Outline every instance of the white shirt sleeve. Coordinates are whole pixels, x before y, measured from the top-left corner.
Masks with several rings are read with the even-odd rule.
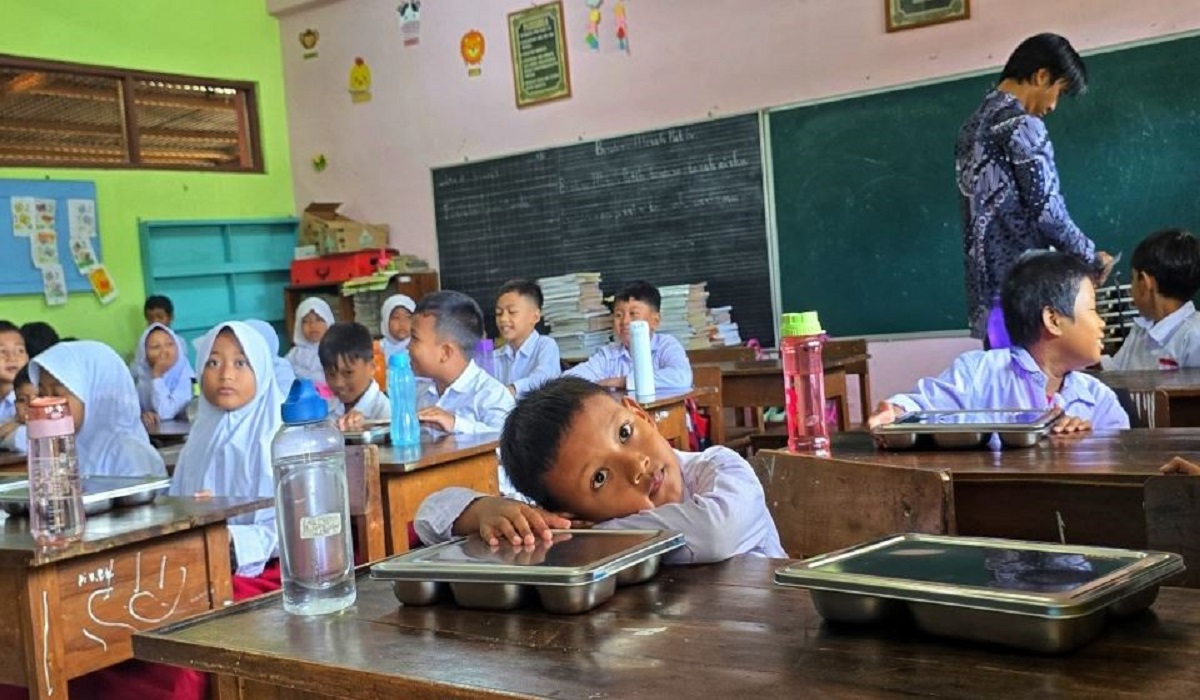
[[[687,388],[692,386],[693,380],[693,374],[690,362],[682,345],[673,337],[665,336],[654,370],[654,380],[656,388]]]
[[[459,434],[472,434],[498,432],[502,430],[506,417],[515,405],[515,400],[505,387],[492,378],[489,383],[472,398],[470,405],[464,406],[454,411],[455,421],[453,432]]]
[[[228,524],[236,565],[236,574],[251,577],[261,574],[269,560],[277,556],[278,536],[275,508],[265,508],[255,512],[252,522],[244,524]]]
[[[561,374],[561,366],[560,353],[556,342],[552,339],[545,336],[539,336],[538,344],[535,348],[530,371],[526,376],[510,382],[515,389],[518,396],[522,396],[526,393],[540,387]]]
[[[192,387],[190,381],[180,381],[173,390],[168,387],[164,379],[160,377],[152,380],[152,397],[151,401],[154,412],[159,416],[160,420],[168,421],[176,418],[184,411],[192,397]]]
[[[448,487],[428,496],[419,506],[414,522],[414,528],[421,541],[428,546],[447,541],[454,536],[452,532],[454,523],[472,502],[487,495],[464,487]]]
[[[616,376],[612,368],[605,350],[597,350],[587,361],[576,365],[565,372],[563,376],[572,376],[588,380],[597,383]]]

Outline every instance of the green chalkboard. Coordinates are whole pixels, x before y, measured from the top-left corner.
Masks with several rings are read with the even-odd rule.
[[[955,186],[953,151],[958,129],[997,80],[998,73],[772,112],[768,115],[783,311],[817,309],[829,334],[839,336],[966,329],[960,204]],[[1047,118],[1068,207],[1077,224],[1104,250],[1129,252],[1146,233],[1169,226],[1200,227],[1200,37],[1190,37],[1085,56],[1091,86],[1085,96],[1061,99],[1058,110]]]

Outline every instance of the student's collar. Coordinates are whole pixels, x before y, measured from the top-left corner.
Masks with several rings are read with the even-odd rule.
[[[476,363],[472,359],[463,371],[446,389],[443,395],[453,391],[457,393],[466,393],[474,383],[478,373],[482,371]]]
[[[500,350],[506,356],[511,358],[517,355],[527,356],[531,354],[540,334],[535,328],[515,352],[511,343],[506,343]]]
[[[372,378],[367,387],[352,403],[343,404],[344,410],[347,412],[364,403],[364,399],[371,395],[373,391],[378,391],[377,385],[376,381]]]
[[[1092,384],[1077,371],[1071,371],[1064,375],[1058,394],[1062,397],[1064,405],[1068,405],[1079,400],[1092,406],[1096,403],[1096,399]],[[1025,373],[1036,378],[1044,390],[1048,380],[1047,375],[1028,351],[1024,348],[1015,346],[1010,349],[1011,361]]]
[[[1196,311],[1193,301],[1189,301],[1178,309],[1157,322],[1153,322],[1141,316],[1134,319],[1134,323],[1146,330],[1149,336],[1160,345],[1165,344],[1182,323],[1192,316]]]

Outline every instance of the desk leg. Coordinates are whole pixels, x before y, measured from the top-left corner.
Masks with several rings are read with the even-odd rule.
[[[62,634],[55,633],[55,626],[63,623],[59,615],[60,605],[56,567],[54,565],[27,569],[24,585],[19,593],[21,601],[21,614],[20,629],[34,631],[24,641],[25,671],[31,698],[47,699],[64,699],[68,697],[67,677],[64,666],[65,656]]]
[[[211,609],[217,610],[233,603],[232,575],[231,568],[229,534],[225,521],[206,526],[204,532],[206,566],[208,573],[209,600]]]
[[[421,503],[427,496],[449,486],[459,486],[490,494],[498,494],[498,462],[494,452],[489,452],[449,463],[430,467],[407,473],[382,473],[383,484],[385,528],[387,535],[387,553],[392,555],[409,551],[408,523],[412,522]]]

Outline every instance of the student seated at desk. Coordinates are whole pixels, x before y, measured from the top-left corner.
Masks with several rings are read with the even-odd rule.
[[[1006,327],[1014,347],[963,353],[940,377],[921,379],[913,393],[895,395],[886,401],[869,420],[870,427],[892,422],[905,412],[918,410],[967,409],[1039,409],[1056,406],[1068,416],[1053,425],[1056,432],[1127,429],[1130,422],[1113,391],[1094,377],[1079,371],[1100,361],[1104,323],[1095,310],[1094,266],[1064,252],[1037,251],[1024,254],[1011,270],[1002,287],[1001,301]]]
[[[515,403],[514,398],[502,384],[479,367],[472,358],[483,335],[484,319],[480,306],[470,297],[458,291],[441,291],[423,297],[417,305],[414,314],[409,352],[414,373],[418,376],[434,380],[426,395],[418,397],[418,417],[424,425],[449,433],[476,433],[499,432]]]
[[[381,331],[380,348],[383,354],[384,365],[393,354],[407,350],[411,336],[412,314],[415,309],[415,303],[408,295],[399,294],[388,297],[384,302],[381,311]]]
[[[143,307],[143,314],[147,326],[157,323],[169,327],[173,324],[174,312],[173,302],[166,295],[152,295],[146,298]]]
[[[518,398],[561,374],[561,363],[558,345],[552,338],[538,334],[536,327],[541,318],[543,294],[539,285],[528,280],[519,279],[507,282],[500,288],[496,302],[495,316],[497,328],[505,344],[494,351],[493,365],[496,378],[508,388],[509,392]]]
[[[389,397],[381,391],[373,376],[374,368],[373,341],[370,332],[365,326],[354,322],[340,322],[331,326],[320,342],[318,353],[324,372],[325,380],[335,397],[331,402],[331,413],[337,417],[338,427],[343,430],[362,430],[366,421],[387,420],[391,417]]]
[[[19,330],[23,339],[28,357],[33,358],[61,340],[54,327],[44,321],[33,321],[22,325]]]
[[[617,400],[602,386],[577,378],[564,376],[525,396],[509,416],[501,438],[501,460],[515,488],[542,508],[505,498],[488,496],[458,486],[444,489],[424,500],[414,525],[421,539],[428,544],[475,532],[495,547],[505,540],[515,546],[534,544],[536,537],[550,538],[549,528],[567,528],[573,524],[569,517],[607,529],[666,529],[684,533],[687,545],[666,556],[669,563],[709,563],[741,554],[786,558],[759,481],[749,464],[739,454],[720,446],[698,453],[675,452],[657,429],[653,419],[629,396]]]
[[[75,426],[75,439],[80,473],[84,476],[166,476],[166,471],[162,456],[152,446],[142,421],[138,395],[128,368],[113,349],[95,340],[59,342],[30,361],[30,378],[38,387],[40,395],[66,398]]]
[[[1131,261],[1131,289],[1133,301],[1139,313],[1129,334],[1114,357],[1103,359],[1103,368],[1107,370],[1171,370],[1183,367],[1200,367],[1200,316],[1191,300],[1200,289],[1200,241],[1183,229],[1169,229],[1154,233],[1142,240],[1134,250]]]
[[[295,313],[293,333],[293,346],[286,357],[293,367],[296,377],[311,380],[327,396],[324,373],[318,354],[319,343],[335,320],[332,310],[327,302],[317,297],[308,297],[300,303]]]
[[[651,333],[651,355],[656,390],[690,388],[692,384],[692,370],[686,352],[681,344],[672,336],[655,333],[661,319],[660,314],[661,296],[657,288],[641,280],[624,288],[615,296],[613,309],[614,341],[594,353],[587,361],[568,370],[565,374],[596,382],[605,387],[633,391],[633,366],[629,347],[630,337],[629,328],[632,321],[641,320],[648,322]]]
[[[15,398],[15,415],[12,421],[5,423],[0,423],[0,449],[23,454],[27,452],[27,439],[26,426],[30,401],[38,396],[37,390],[29,375],[29,368],[28,364],[17,373],[13,383],[13,390]]]
[[[12,421],[15,416],[15,395],[13,391],[13,382],[17,373],[28,363],[28,357],[23,337],[16,325],[6,320],[0,320],[0,424]]]
[[[140,337],[132,370],[139,397],[142,422],[150,430],[160,422],[172,420],[184,414],[193,395],[192,384],[195,375],[188,360],[184,341],[169,328],[161,323],[153,323],[146,328]]]

